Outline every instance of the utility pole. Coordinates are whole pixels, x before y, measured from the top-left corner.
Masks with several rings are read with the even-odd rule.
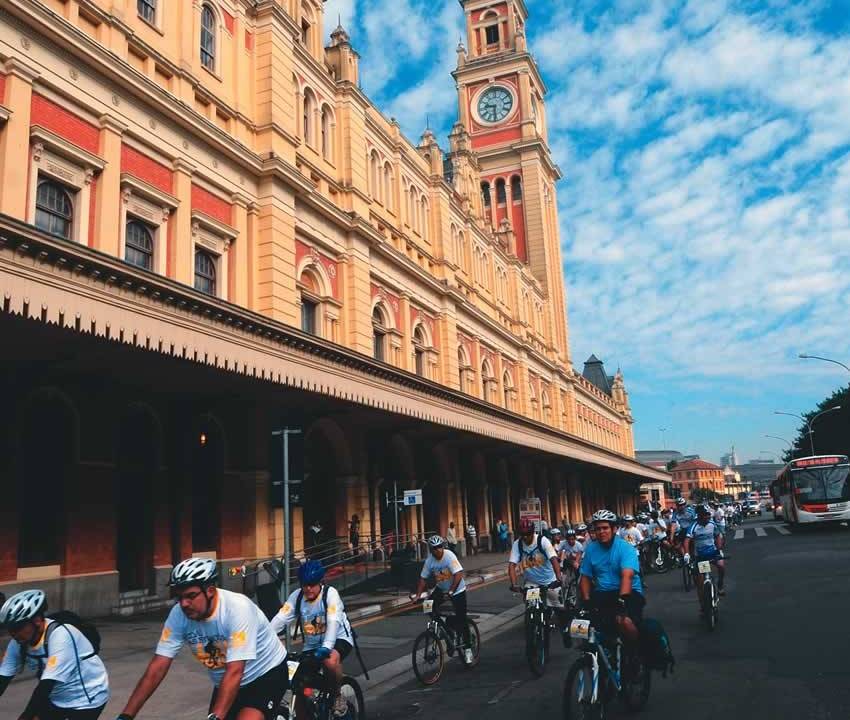
[[[292,543],[292,538],[290,516],[290,484],[300,485],[303,481],[303,477],[291,481],[289,475],[289,436],[301,434],[301,429],[286,427],[282,429],[273,431],[272,436],[282,436],[283,482],[283,526],[284,548],[284,574],[282,603],[289,597],[289,590],[291,573],[290,562]]]

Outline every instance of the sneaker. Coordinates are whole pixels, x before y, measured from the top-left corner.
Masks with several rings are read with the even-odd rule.
[[[466,664],[470,664],[474,661],[474,657],[473,652],[471,648],[466,648],[463,652],[464,661]]]
[[[332,708],[334,717],[339,718],[345,717],[348,714],[349,708],[348,702],[341,694],[337,694]]]

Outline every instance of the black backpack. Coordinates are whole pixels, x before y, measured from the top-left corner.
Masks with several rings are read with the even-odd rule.
[[[518,538],[515,542],[521,561],[524,554],[530,557],[536,552],[539,552],[545,559],[546,555],[542,547],[542,540],[544,537],[543,533],[538,533],[538,541],[535,549],[528,553],[523,550],[522,538]]]
[[[651,669],[661,672],[663,677],[674,671],[675,661],[668,635],[659,621],[651,618],[645,618],[640,625],[639,631],[641,655],[646,665]]]
[[[48,627],[45,639],[45,650],[51,632],[57,627],[64,625],[69,625],[74,627],[89,641],[93,648],[94,652],[88,655],[79,657],[82,660],[100,654],[101,642],[101,636],[98,630],[92,623],[85,620],[75,613],[71,611],[64,610],[51,613],[48,617],[54,622]]]

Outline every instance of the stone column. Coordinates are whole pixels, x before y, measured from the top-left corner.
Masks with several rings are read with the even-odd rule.
[[[232,196],[233,220],[234,228],[238,234],[230,249],[229,276],[228,281],[229,285],[228,296],[229,301],[244,307],[248,307],[249,301],[248,294],[249,272],[249,247],[252,239],[249,233],[248,222],[248,198],[238,193]]]
[[[167,268],[168,276],[189,286],[193,285],[194,275],[194,264],[191,219],[192,202],[191,197],[192,177],[195,167],[183,159],[178,158],[174,163],[173,188],[179,204],[169,222],[167,260]]]
[[[2,100],[3,104],[12,111],[6,124],[0,131],[0,212],[10,215],[20,220],[27,218],[27,196],[29,161],[30,127],[30,113],[32,93],[32,82],[39,74],[17,59],[11,58],[5,62],[5,96]]]
[[[94,248],[114,256],[120,256],[120,240],[123,230],[120,224],[122,215],[121,202],[121,189],[120,184],[122,135],[128,127],[110,115],[106,114],[100,117],[99,153],[106,164],[98,179],[94,236]]]

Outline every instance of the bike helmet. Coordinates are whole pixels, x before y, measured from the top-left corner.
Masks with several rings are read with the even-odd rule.
[[[623,516],[622,520],[625,522],[631,522],[635,521],[635,517],[631,514],[627,514]]]
[[[172,569],[168,585],[173,588],[178,587],[196,586],[205,587],[214,584],[218,577],[218,566],[214,560],[203,558],[190,558],[180,562]]]
[[[713,511],[709,504],[702,504],[697,506],[696,510],[698,515],[703,514],[711,515]]]
[[[683,507],[686,506],[687,502],[683,497],[679,497],[676,501],[676,505],[679,507]]]
[[[25,623],[46,612],[47,607],[46,594],[40,590],[27,590],[16,594],[9,598],[0,609],[0,626],[9,627]]]
[[[568,537],[575,537],[577,533],[576,534],[576,530],[572,529],[568,529],[565,534]]]
[[[534,522],[527,518],[525,518],[520,521],[519,526],[519,533],[523,535],[529,533],[533,533],[535,530]]]
[[[299,581],[301,585],[312,585],[320,582],[323,578],[325,574],[325,569],[320,561],[311,559],[299,567],[298,574]]]
[[[576,528],[576,532],[585,533],[588,529],[588,525],[584,523],[580,523]]]
[[[445,541],[440,535],[434,535],[429,538],[428,542],[429,548],[440,548],[445,545]]]
[[[595,525],[596,522],[603,522],[616,523],[617,519],[617,515],[611,511],[606,509],[602,509],[595,512],[592,517],[592,521]]]
[[[551,529],[551,533],[553,536],[556,535],[561,535],[562,531],[557,527]]]

